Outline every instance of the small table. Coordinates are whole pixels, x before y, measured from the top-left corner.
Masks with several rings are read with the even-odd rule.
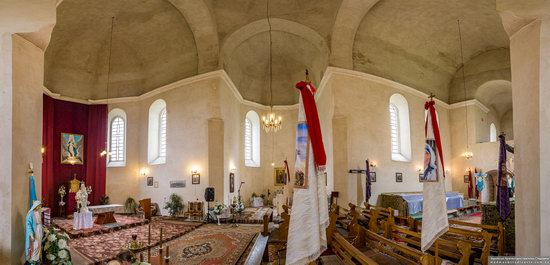
[[[88,208],[92,213],[97,214],[97,219],[96,217],[95,223],[100,225],[112,223],[116,223],[117,222],[114,216],[115,211],[119,210],[124,206],[120,204],[109,204],[107,205],[103,205],[89,206]]]
[[[85,212],[77,213],[79,212],[74,212],[73,227],[74,230],[87,229],[91,228],[93,227],[92,218],[92,212]]]

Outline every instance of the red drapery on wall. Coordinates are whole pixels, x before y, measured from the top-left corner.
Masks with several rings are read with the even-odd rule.
[[[75,173],[78,179],[85,182],[87,186],[91,186],[93,191],[89,198],[92,205],[98,204],[101,198],[105,193],[106,171],[106,156],[100,157],[100,152],[106,148],[107,127],[107,105],[87,105],[53,99],[48,96],[44,95],[43,124],[43,144],[45,151],[43,158],[42,183],[42,197],[52,209],[52,214],[56,217],[59,213],[58,203],[60,199],[57,190],[61,185],[65,185],[68,193],[68,182]],[[61,133],[71,133],[84,135],[84,165],[77,165],[61,164]],[[63,199],[67,202],[67,196]]]

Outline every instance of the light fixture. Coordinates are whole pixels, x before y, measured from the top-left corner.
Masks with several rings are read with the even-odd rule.
[[[45,152],[45,147],[41,147],[41,154],[44,154]]]
[[[461,33],[460,20],[457,20],[459,37],[460,47],[462,78],[464,97],[465,118],[466,138],[466,151],[461,156],[467,160],[471,160],[472,159],[474,154],[469,150],[469,142],[468,115],[467,94],[466,84],[465,81],[465,68],[463,50],[462,34]]]
[[[266,15],[267,13],[267,20],[269,27],[269,78],[270,100],[269,112],[266,116],[262,116],[262,126],[266,132],[266,133],[275,132],[279,131],[282,127],[282,117],[280,116],[277,117],[273,112],[273,104],[272,99],[273,95],[272,82],[273,75],[272,66],[272,30],[269,13],[269,0],[267,2]]]
[[[275,165],[274,161],[273,163],[272,161],[271,166],[274,167]]]
[[[108,108],[109,102],[109,88],[110,78],[111,66],[112,46],[113,33],[114,23],[115,18],[113,15],[111,23],[110,36],[109,48],[108,65],[106,88],[107,95],[106,96],[106,104]],[[106,138],[105,147],[100,153],[100,157],[103,157],[107,155],[111,156],[111,152],[107,152],[108,140]]]
[[[148,173],[148,168],[144,168],[140,169],[140,176],[145,177]]]

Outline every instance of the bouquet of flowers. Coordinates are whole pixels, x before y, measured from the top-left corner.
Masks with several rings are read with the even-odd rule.
[[[214,207],[213,209],[213,213],[217,215],[223,214],[222,213],[222,212],[225,207],[226,206],[219,202],[216,202]]]
[[[72,265],[70,253],[68,249],[67,250],[69,237],[65,232],[61,233],[59,229],[52,227],[51,228],[45,227],[45,233],[43,239],[43,257],[45,257],[45,263],[55,265]]]

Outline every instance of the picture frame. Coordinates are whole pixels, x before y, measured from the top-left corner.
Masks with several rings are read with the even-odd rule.
[[[399,172],[397,172],[395,176],[396,176],[396,182],[401,183],[399,182],[403,182],[403,174]]]
[[[193,173],[191,177],[192,177],[192,184],[197,185],[195,184],[200,184],[200,174],[198,173]]]
[[[371,183],[376,182],[376,172],[368,172],[370,173],[369,178],[370,176],[370,181]]]
[[[230,173],[229,176],[229,192],[232,193],[233,193],[235,188],[234,181],[234,173]]]
[[[154,185],[154,181],[153,177],[147,177],[147,186],[152,186]]]
[[[464,183],[469,183],[469,175],[464,175]]]
[[[286,184],[287,174],[285,167],[275,167],[274,170],[274,185],[277,186],[283,186]]]
[[[61,140],[60,144],[61,154],[61,164],[80,165],[84,165],[84,135],[80,134],[66,133],[61,133]]]
[[[424,182],[424,174],[423,173],[419,173],[419,182]]]
[[[169,184],[170,184],[170,188],[184,188],[186,187],[186,183],[185,180],[173,180],[175,181],[170,181]]]
[[[154,188],[158,188],[159,187],[159,183],[160,182],[156,181],[154,183]]]

